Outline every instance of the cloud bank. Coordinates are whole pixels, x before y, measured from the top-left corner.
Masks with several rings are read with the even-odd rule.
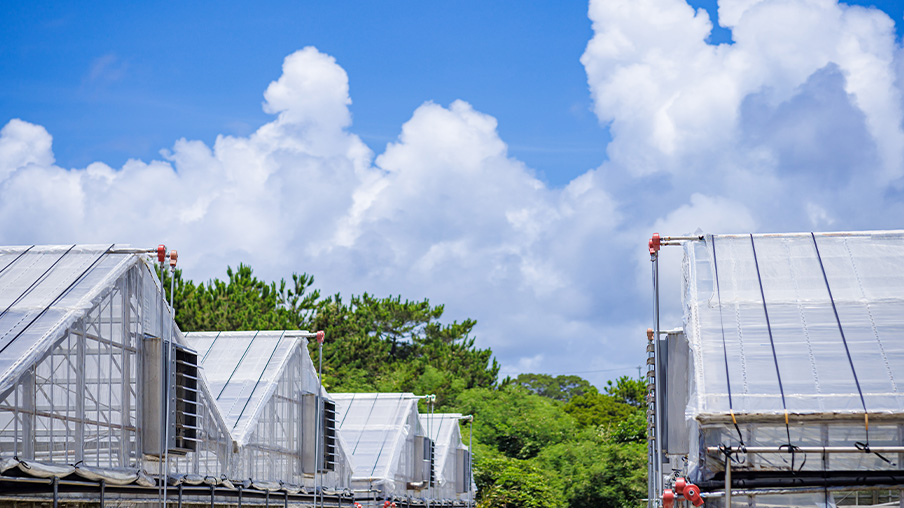
[[[650,320],[649,264],[644,244],[651,233],[724,232],[896,228],[904,215],[904,114],[901,48],[896,44],[893,23],[883,12],[820,0],[721,0],[719,24],[732,30],[734,44],[715,46],[705,43],[713,21],[681,0],[602,0],[589,3],[594,34],[582,58],[597,116],[611,131],[608,159],[562,188],[549,188],[523,163],[509,155],[494,118],[463,102],[421,105],[381,154],[373,154],[354,132],[347,74],[333,58],[309,47],[285,57],[281,76],[265,90],[263,108],[275,118],[246,137],[221,136],[211,145],[181,138],[156,161],[130,160],[120,169],[99,162],[72,170],[55,165],[50,134],[43,127],[13,118],[0,132],[0,244],[118,242],[152,246],[162,242],[179,249],[186,275],[199,280],[222,275],[226,265],[248,262],[264,277],[282,277],[294,271],[312,272],[323,290],[401,295],[445,304],[450,318],[476,317],[479,345],[493,348],[509,375],[520,371],[587,372],[586,377],[598,383],[615,374],[632,373],[642,360],[642,336]],[[665,326],[677,325],[679,254],[664,252]]]

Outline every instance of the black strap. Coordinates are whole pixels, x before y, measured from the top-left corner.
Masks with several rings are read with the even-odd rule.
[[[865,400],[854,365],[844,332],[830,286],[814,233],[811,232],[811,235],[819,264],[826,286],[828,294],[838,328],[849,363],[860,399],[863,407],[864,413],[868,413]],[[868,437],[867,439],[867,448],[868,446]]]
[[[8,268],[12,265],[28,252],[36,245],[31,245],[20,253],[11,261],[1,269],[0,270],[0,274],[1,274]]]
[[[782,403],[783,409],[785,413],[785,423],[788,440],[788,446],[791,447],[790,431],[787,416],[788,412],[786,402],[774,341],[764,290],[756,252],[754,237],[750,233],[751,244],[758,282],[762,300],[764,313],[776,372]],[[792,464],[793,462],[793,453],[792,455]]]
[[[247,398],[239,414],[233,427],[233,431],[235,429],[239,421],[247,408],[252,396],[259,385],[266,370],[266,369],[270,364],[285,335],[285,331],[283,331],[278,340],[265,365],[261,370],[259,377]]]
[[[83,271],[60,293],[43,309],[20,330],[16,335],[0,348],[0,354],[4,351],[34,323],[41,317],[76,285],[80,280],[84,278],[115,244],[111,244],[108,248],[103,250],[99,256],[93,260],[91,264]],[[66,255],[64,254],[42,275],[41,279]],[[65,252],[69,252],[76,246],[74,245]],[[31,285],[27,291],[31,289],[37,282],[37,281]],[[11,304],[7,311],[13,306]],[[22,298],[21,294],[18,300]]]
[[[77,245],[72,245],[57,259],[38,277],[24,290],[20,293],[18,297],[11,302],[0,314],[0,319],[15,305],[19,302],[35,288],[39,283],[43,281],[51,270]],[[3,269],[5,270],[9,265]],[[21,257],[21,253],[19,257]]]
[[[240,366],[242,362],[246,356],[259,332],[260,331],[256,331],[254,335],[247,345],[245,350],[233,370],[230,374],[217,396],[216,399],[217,401],[223,393]]]
[[[727,391],[729,406],[732,417],[732,422],[738,434],[741,446],[744,447],[744,442],[743,437],[735,418],[733,408],[733,404],[730,380],[729,364],[727,354],[727,348],[725,336],[720,287],[716,249],[715,243],[716,239],[714,234],[712,241],[714,273],[719,310],[720,326],[726,379]]]

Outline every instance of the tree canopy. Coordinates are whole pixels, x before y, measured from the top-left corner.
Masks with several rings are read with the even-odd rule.
[[[444,307],[426,299],[410,301],[398,296],[380,297],[365,293],[344,298],[340,294],[324,297],[313,286],[314,278],[306,273],[292,275],[290,281],[266,282],[258,279],[247,264],[226,270],[226,279],[197,283],[183,279],[180,269],[173,276],[177,325],[184,331],[292,329],[325,330],[327,341],[323,351],[324,385],[332,392],[380,391],[437,394],[437,410],[474,414],[474,469],[479,508],[565,508],[640,506],[645,492],[645,382],[625,377],[607,383],[602,393],[581,377],[524,374],[497,384],[499,366],[489,349],[478,348],[474,334],[475,320],[443,321]],[[170,273],[162,273],[165,288],[169,294]],[[309,344],[316,359],[317,344]],[[461,428],[466,438],[472,427]]]

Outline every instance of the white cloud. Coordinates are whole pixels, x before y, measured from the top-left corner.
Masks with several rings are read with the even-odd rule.
[[[509,375],[523,369],[553,372],[623,369],[630,374],[641,360],[644,331],[651,318],[648,240],[651,233],[778,231],[824,228],[863,229],[899,227],[904,211],[902,89],[904,62],[890,21],[883,13],[822,0],[721,1],[722,25],[732,27],[735,44],[716,46],[705,44],[713,22],[681,0],[599,0],[589,6],[595,34],[582,58],[598,118],[611,127],[610,159],[561,188],[548,188],[524,163],[510,156],[493,118],[458,100],[447,106],[427,102],[415,110],[396,140],[375,156],[353,132],[347,74],[333,58],[308,47],[285,58],[282,76],[266,89],[263,108],[275,118],[247,136],[221,136],[211,145],[182,138],[157,161],[130,161],[117,170],[99,162],[80,170],[55,167],[50,136],[43,127],[12,119],[0,133],[0,243],[121,242],[152,246],[162,241],[179,249],[187,275],[198,280],[222,275],[225,266],[247,261],[266,279],[307,270],[327,292],[393,294],[445,304],[448,318],[477,318],[479,345],[493,347]],[[663,250],[663,284],[663,299],[678,304],[679,250]],[[610,371],[586,376],[598,384],[614,374]],[[664,308],[676,322],[675,306]]]

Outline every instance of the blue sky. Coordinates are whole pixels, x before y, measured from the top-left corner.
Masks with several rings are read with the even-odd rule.
[[[58,163],[65,167],[80,167],[99,159],[118,167],[129,158],[149,159],[181,136],[211,143],[219,133],[247,135],[268,119],[260,109],[262,89],[276,77],[284,56],[310,44],[335,57],[350,75],[355,131],[376,152],[398,136],[400,125],[426,100],[446,104],[459,98],[500,119],[500,132],[509,142],[511,151],[557,186],[603,161],[608,134],[591,112],[585,72],[578,59],[592,33],[583,2],[431,2],[403,1],[390,3],[344,2],[219,2],[151,4],[112,2],[58,4],[47,2],[7,2],[2,10],[0,112],[4,118],[17,117],[43,125],[53,132]]]
[[[5,2],[0,14],[0,244],[115,242],[176,247],[188,278],[222,277],[226,266],[249,262],[263,278],[288,277],[293,271],[313,273],[324,292],[393,294],[445,304],[449,319],[477,318],[478,344],[495,350],[504,372],[581,373],[598,385],[614,375],[633,374],[643,359],[643,332],[650,323],[649,262],[644,248],[651,233],[805,231],[900,228],[904,210],[904,56],[901,41],[904,2],[835,2],[822,0],[594,0],[590,1],[306,2],[168,4]],[[664,327],[680,326],[681,249],[663,252]]]

